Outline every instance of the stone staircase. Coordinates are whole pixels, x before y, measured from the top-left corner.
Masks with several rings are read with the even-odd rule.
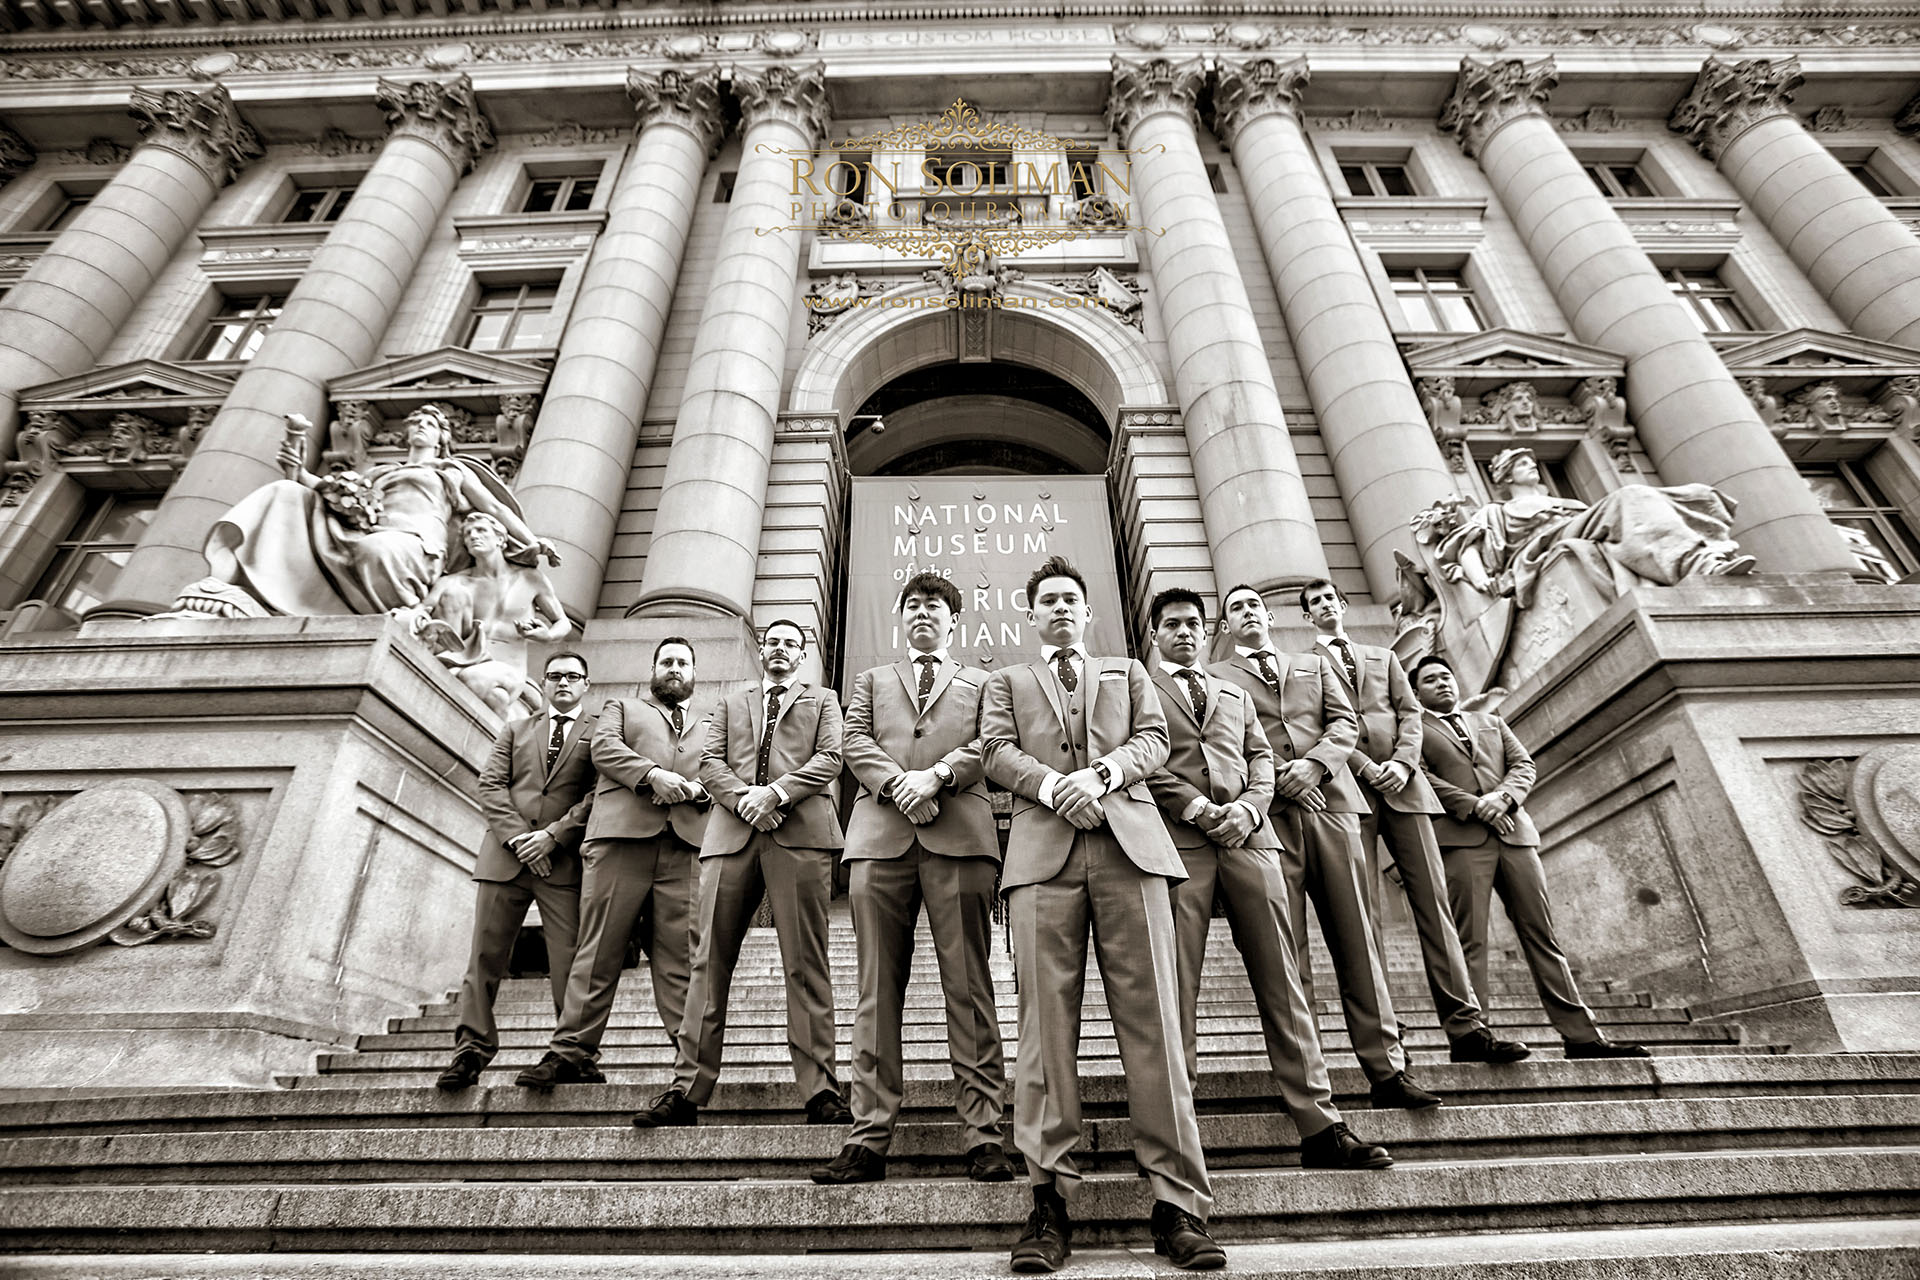
[[[609,1083],[536,1094],[511,1086],[512,1072],[540,1057],[553,1018],[544,979],[511,979],[499,995],[503,1050],[479,1088],[448,1097],[430,1087],[450,1051],[451,1005],[433,1005],[273,1092],[170,1092],[0,1101],[0,1244],[22,1255],[0,1262],[0,1276],[322,1276],[535,1275],[973,1276],[1005,1274],[1005,1252],[1030,1204],[1024,1180],[988,1187],[964,1180],[931,946],[923,935],[909,998],[906,1107],[884,1184],[816,1188],[805,1173],[837,1152],[844,1131],[804,1126],[788,1064],[779,958],[770,930],[755,930],[740,960],[722,1083],[696,1129],[634,1131],[628,1120],[665,1082],[671,1057],[643,969],[626,977],[602,1055]],[[1523,968],[1505,956],[1493,971],[1495,1028],[1535,1045],[1535,1058],[1509,1067],[1448,1064],[1410,933],[1389,937],[1387,962],[1418,1078],[1448,1103],[1422,1114],[1371,1111],[1334,999],[1315,1001],[1338,1101],[1356,1132],[1393,1150],[1396,1168],[1374,1174],[1301,1170],[1292,1123],[1275,1106],[1246,978],[1222,925],[1210,944],[1196,1095],[1217,1198],[1215,1228],[1238,1275],[1586,1278],[1920,1275],[1920,1054],[1798,1055],[1590,980],[1586,993],[1609,1036],[1650,1044],[1651,1061],[1564,1062]],[[1076,1220],[1074,1276],[1147,1276],[1156,1270],[1143,1224],[1151,1199],[1132,1162],[1123,1080],[1098,977],[1089,978],[1082,1069],[1089,1178]],[[837,915],[831,945],[844,1074],[854,995],[852,929]],[[1007,1048],[1016,1052],[1011,962],[997,952],[994,967]],[[1315,971],[1331,974],[1317,935]]]

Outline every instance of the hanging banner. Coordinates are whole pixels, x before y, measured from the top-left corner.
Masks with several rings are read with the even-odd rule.
[[[907,647],[896,604],[906,579],[925,570],[939,573],[957,586],[964,602],[950,652],[958,662],[986,668],[1037,660],[1040,642],[1027,618],[1026,583],[1033,570],[1051,555],[1063,555],[1086,577],[1094,617],[1086,640],[1092,654],[1119,656],[1128,652],[1105,479],[1094,475],[1093,476],[857,477],[852,480],[846,618],[843,635],[844,685],[853,673],[901,660]]]

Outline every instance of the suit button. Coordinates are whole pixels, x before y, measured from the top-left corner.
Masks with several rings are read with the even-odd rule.
[[[1203,766],[1200,771],[1203,777],[1209,776],[1209,772],[1207,768]]]
[[[1070,744],[1066,743],[1061,743],[1059,749],[1064,752],[1070,751],[1071,749]]]
[[[922,738],[924,732],[922,729],[916,728],[913,734],[914,738]]]

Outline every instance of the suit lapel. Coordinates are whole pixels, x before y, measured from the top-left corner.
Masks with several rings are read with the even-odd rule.
[[[585,716],[584,712],[577,711],[569,723],[569,729],[563,739],[561,750],[554,758],[552,767],[545,770],[543,780],[549,782],[568,761],[576,747],[583,731]],[[546,743],[543,741],[540,746],[543,765],[545,761]],[[550,729],[546,729],[543,722],[540,737],[550,733]]]
[[[1095,708],[1105,668],[1104,659],[1090,656],[1082,665],[1083,674],[1085,720],[1086,726],[1086,744],[1089,761],[1101,754],[1094,746]]]
[[[892,669],[900,680],[904,692],[908,698],[910,706],[916,700],[917,676],[913,662],[910,659],[893,664]]]
[[[916,718],[922,718],[930,712],[951,683],[958,670],[958,664],[949,660],[939,664],[924,708],[920,709]]]
[[[1171,701],[1188,720],[1197,724],[1204,723],[1195,720],[1190,697],[1182,683],[1163,669],[1156,669],[1153,676],[1153,681],[1161,690],[1164,695],[1163,701]]]
[[[756,753],[764,734],[765,722],[765,705],[766,691],[764,685],[756,685],[744,691],[748,709],[751,728],[751,742]]]
[[[786,693],[782,696],[773,726],[773,730],[776,734],[781,724],[807,687],[803,682],[796,681],[788,685]]]
[[[1056,720],[1063,730],[1070,727],[1063,692],[1056,677],[1052,664],[1043,661],[1032,665],[1035,678],[1056,715]]]

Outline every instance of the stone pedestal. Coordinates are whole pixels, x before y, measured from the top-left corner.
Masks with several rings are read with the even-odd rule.
[[[1698,580],[1626,593],[1510,695],[1502,710],[1539,762],[1540,781],[1528,805],[1539,826],[1561,942],[1580,968],[1690,1004],[1696,1017],[1738,1022],[1753,1040],[1784,1042],[1803,1052],[1920,1049],[1920,909],[1845,905],[1868,894],[1868,882],[1920,879],[1920,590],[1771,576]]]
[[[102,919],[68,933],[71,944],[131,905],[134,924],[61,955],[0,947],[0,1084],[7,1088],[266,1087],[276,1074],[309,1071],[315,1050],[344,1045],[458,986],[467,956],[473,897],[469,874],[485,826],[470,794],[498,723],[425,649],[377,617],[92,624],[82,636],[23,636],[0,645],[0,848],[13,847],[0,873],[0,910],[13,925],[71,926],[88,903]],[[7,827],[106,782],[149,797],[106,804],[101,794],[71,812],[153,812],[154,822],[122,822],[47,858],[60,824],[45,816],[16,843]],[[190,833],[185,856],[186,890],[158,816],[178,794]],[[127,883],[147,864],[174,887],[144,907],[102,887]],[[169,913],[191,926],[176,937],[141,943],[142,932]],[[67,885],[54,908],[45,891]]]

